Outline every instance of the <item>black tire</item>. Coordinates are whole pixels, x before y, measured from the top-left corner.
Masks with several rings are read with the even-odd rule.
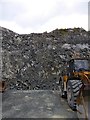
[[[60,77],[59,85],[60,83],[60,93],[62,98],[67,98],[67,94],[65,90],[64,92],[64,82]]]
[[[76,103],[76,99],[79,93],[80,88],[82,87],[82,83],[81,80],[68,80],[67,87],[67,99],[68,103],[72,110],[76,111],[77,110],[76,105],[77,107]]]

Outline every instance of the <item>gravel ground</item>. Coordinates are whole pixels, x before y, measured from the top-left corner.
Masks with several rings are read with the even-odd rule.
[[[72,111],[69,107],[66,100],[61,98],[60,95],[59,91],[45,90],[30,90],[32,91],[28,90],[30,91],[5,91],[7,92],[3,93],[2,100],[2,117],[5,118],[65,118],[63,119],[68,118],[74,118],[78,120],[76,112]]]

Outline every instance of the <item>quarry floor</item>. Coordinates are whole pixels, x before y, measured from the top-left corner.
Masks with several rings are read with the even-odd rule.
[[[60,96],[60,92],[59,91],[45,90],[36,90],[22,91],[17,90],[19,91],[17,91],[9,90],[5,92],[2,95],[2,118],[65,118],[63,119],[70,118],[75,118],[75,120],[78,120],[76,112],[72,111],[69,107],[66,100],[61,98]]]

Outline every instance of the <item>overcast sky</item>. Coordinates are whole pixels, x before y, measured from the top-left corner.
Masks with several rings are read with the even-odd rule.
[[[18,33],[26,33],[39,32],[43,32],[47,31],[48,32],[53,30],[57,28],[59,29],[62,28],[66,28],[81,27],[85,29],[86,30],[88,30],[88,0],[0,0],[0,26],[5,27],[14,31]]]

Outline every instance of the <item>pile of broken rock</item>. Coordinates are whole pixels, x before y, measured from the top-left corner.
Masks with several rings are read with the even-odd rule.
[[[58,89],[58,82],[61,69],[61,65],[62,65],[64,60],[68,60],[72,55],[78,53],[82,57],[90,57],[90,33],[81,28],[67,29],[57,29],[51,32],[47,33],[48,32],[40,33],[22,34],[18,34],[12,31],[5,28],[1,28],[0,31],[2,34],[2,60],[2,79],[6,80],[9,89],[28,90],[28,89],[33,90],[43,89],[45,90],[49,89],[50,90]]]

